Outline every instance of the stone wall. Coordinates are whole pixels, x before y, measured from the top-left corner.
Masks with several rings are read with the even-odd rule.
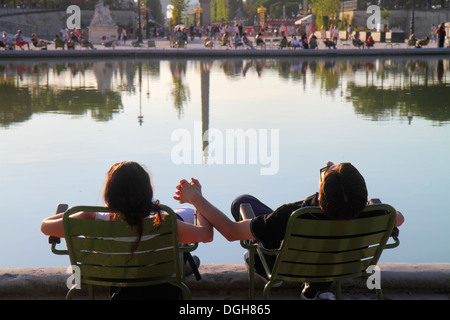
[[[378,263],[381,273],[380,278],[383,291],[385,295],[392,299],[405,299],[410,300],[423,299],[450,299],[450,263]],[[66,283],[69,277],[66,267],[50,267],[46,268],[22,268],[0,269],[0,300],[5,299],[63,299],[68,290]],[[190,289],[194,299],[198,300],[211,299],[223,299],[227,300],[248,299],[248,273],[244,265],[230,265],[209,264],[199,266],[202,279],[198,281],[191,275],[186,278],[186,283]],[[355,280],[344,280],[343,285],[344,299],[375,299],[375,292],[368,290],[365,281]],[[279,288],[272,289],[271,297],[285,300],[298,299],[299,293],[299,284],[286,282]],[[255,276],[255,298],[260,299],[265,282]],[[109,291],[107,287],[102,290],[98,288],[96,295],[98,299],[108,299]],[[86,287],[82,289],[74,295],[74,299],[87,299]]]
[[[62,10],[58,12],[46,12],[23,15],[18,15],[2,17],[0,21],[0,31],[6,31],[12,34],[16,33],[18,29],[22,29],[24,36],[29,36],[33,33],[37,33],[38,37],[50,40],[54,38],[54,35],[66,24],[67,18],[71,15]],[[120,26],[132,27],[135,23],[135,16],[133,11],[111,11],[111,15],[114,21]],[[81,27],[86,28],[90,23],[94,15],[94,10],[81,10]]]
[[[0,21],[0,31],[5,31],[15,34],[18,29],[22,29],[25,35],[29,35],[36,32],[40,38],[53,39],[54,35],[60,30],[63,25],[66,25],[66,20],[70,15],[63,11],[59,12],[51,12],[37,13],[25,15],[18,15],[7,17],[2,17]],[[443,9],[441,10],[415,10],[415,33],[417,37],[421,38],[429,34],[432,22],[436,25],[442,22],[450,22],[450,9]],[[389,26],[392,28],[399,28],[405,31],[407,38],[409,35],[411,15],[411,11],[407,10],[392,10],[389,20]],[[111,11],[111,15],[114,20],[120,26],[125,26],[128,28],[136,24],[136,19],[133,11]],[[365,28],[367,25],[367,20],[370,15],[363,10],[351,12],[344,12],[348,17],[354,17],[355,26]],[[81,24],[83,29],[88,26],[94,14],[94,10],[82,10],[81,15]]]
[[[419,39],[429,35],[430,30],[433,23],[437,26],[439,24],[443,22],[450,22],[450,9],[443,9],[441,10],[415,10],[414,17],[415,34]],[[392,10],[389,18],[388,27],[404,30],[407,37],[409,37],[411,17],[411,10]],[[367,28],[367,19],[372,15],[365,12],[367,11],[363,11],[354,11],[353,15],[356,27]],[[345,15],[349,14],[351,18],[351,14],[346,12]]]

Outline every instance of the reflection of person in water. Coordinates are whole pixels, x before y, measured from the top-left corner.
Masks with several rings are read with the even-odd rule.
[[[438,60],[437,65],[437,79],[440,84],[442,84],[442,81],[444,70],[443,60]]]

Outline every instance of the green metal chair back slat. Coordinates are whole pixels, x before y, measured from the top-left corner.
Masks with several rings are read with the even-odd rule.
[[[374,234],[353,236],[351,237],[338,237],[322,238],[300,237],[300,236],[291,234],[286,245],[287,248],[295,250],[299,250],[319,252],[337,252],[347,250],[353,250],[376,244],[376,243],[380,242],[384,235],[384,232]]]
[[[104,265],[121,266],[125,266],[129,267],[134,266],[151,265],[155,261],[170,261],[173,257],[173,248],[170,247],[164,250],[154,250],[144,253],[146,254],[138,253],[130,256],[130,254],[125,252],[113,254],[111,254],[112,252],[103,251],[99,251],[94,254],[93,255],[91,250],[75,250],[74,253],[76,261],[83,261],[84,264],[93,265]]]
[[[349,220],[323,220],[312,217],[324,216],[319,207],[307,207],[296,210],[291,215],[288,221],[284,239],[280,248],[276,250],[269,250],[263,247],[261,243],[256,243],[256,249],[245,246],[249,250],[250,254],[257,253],[260,257],[269,279],[263,291],[263,298],[268,298],[270,290],[273,284],[280,281],[309,282],[337,281],[337,298],[340,298],[340,280],[370,275],[365,270],[371,265],[376,265],[394,227],[396,212],[394,208],[385,204],[369,205],[364,209],[360,218]],[[270,268],[264,256],[269,254],[277,256],[274,265]],[[253,298],[253,283],[251,279],[250,297]],[[381,290],[377,290],[378,298],[382,297]],[[249,268],[249,272],[254,272],[253,268]],[[397,244],[389,247],[395,247]]]
[[[92,237],[86,238],[72,235],[71,240],[76,248],[83,248],[84,251],[96,251],[112,253],[117,252],[117,253],[130,252],[131,245],[136,241],[137,238],[136,235],[129,237],[106,238]],[[172,247],[172,234],[165,234],[161,235],[156,235],[156,236],[146,240],[141,240],[136,250],[138,252],[149,250],[153,250],[166,247]],[[97,225],[97,222],[105,222],[103,221],[98,221],[92,222],[91,220],[92,226]],[[120,223],[124,225],[124,222]]]
[[[87,237],[104,237],[105,234],[112,234],[116,235],[112,238],[127,237],[132,237],[136,238],[136,231],[127,224],[122,221],[107,221],[97,220],[95,221],[96,225],[95,228],[92,228],[92,220],[83,219],[79,219],[76,224],[71,224],[71,231],[73,235],[82,234]],[[145,219],[143,227],[143,233],[151,233],[149,234],[158,233],[172,233],[172,227],[170,223],[159,226],[154,225],[153,219]]]
[[[290,249],[285,251],[284,256],[285,261],[293,261],[298,260],[301,256],[301,261],[304,263],[315,263],[319,264],[342,263],[349,261],[361,260],[368,256],[374,256],[379,247],[373,245],[372,247],[364,248],[343,252],[334,252],[329,254],[322,252],[317,252],[294,250]]]
[[[338,277],[346,278],[350,275],[358,276],[365,271],[370,264],[370,261],[359,261],[343,263],[327,264],[304,264],[287,261],[283,261],[280,265],[277,273],[281,280],[292,281],[307,281],[311,282],[332,281],[337,280]],[[316,279],[322,279],[319,281],[312,281]]]
[[[131,254],[131,249],[137,239],[137,233],[125,221],[108,221],[77,219],[69,216],[75,213],[84,211],[89,212],[113,212],[106,207],[78,206],[69,209],[64,214],[63,220],[64,232],[67,245],[67,249],[72,265],[80,268],[81,284],[88,284],[91,293],[91,285],[112,286],[144,286],[162,283],[170,283],[181,288],[183,299],[191,299],[190,289],[184,284],[184,267],[182,252],[193,251],[197,246],[185,246],[181,249],[178,243],[177,218],[175,213],[168,206],[162,206],[162,210],[167,213],[160,226],[155,226],[154,217],[145,218],[142,237],[135,251]],[[75,286],[69,290],[66,298],[71,299]],[[94,297],[90,294],[90,299]]]
[[[139,279],[142,281],[150,281],[153,279],[165,278],[166,279],[176,279],[176,271],[171,261],[167,261],[152,265],[137,266],[129,267],[118,267],[84,264],[80,266],[82,277],[100,282],[103,280],[112,281],[117,279],[123,282],[128,282],[127,279],[130,279],[130,284],[125,286],[136,286],[135,279]]]
[[[362,234],[362,235],[367,234],[386,231],[387,227],[386,222],[386,218],[383,214],[384,210],[373,210],[372,206],[379,206],[377,205],[371,205],[363,212],[366,214],[370,212],[382,214],[379,216],[367,217],[364,223],[359,222],[360,219],[344,220],[326,220],[308,219],[302,218],[302,215],[297,215],[297,219],[302,220],[298,223],[292,222],[294,229],[289,233],[305,236],[313,236],[317,237],[321,236],[330,237],[335,237]],[[310,213],[323,215],[318,207],[311,209]],[[308,220],[307,224],[304,220]]]

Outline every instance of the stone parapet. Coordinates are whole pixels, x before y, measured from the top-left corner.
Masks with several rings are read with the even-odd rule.
[[[450,299],[450,263],[380,263],[381,275],[381,284],[384,294],[395,299]],[[66,283],[68,278],[67,267],[45,267],[43,268],[18,268],[0,269],[0,299],[63,299],[67,291]],[[200,267],[202,279],[197,282],[193,276],[187,277],[186,281],[192,293],[194,299],[198,300],[207,299],[230,299],[234,300],[247,299],[248,289],[248,278],[246,268],[242,265],[216,264],[207,264]],[[357,299],[370,299],[375,298],[375,294],[367,289],[365,282],[357,280],[348,280],[343,282],[343,288],[344,298]],[[270,297],[288,299],[298,299],[299,284],[291,283],[284,283],[281,287],[272,289]],[[260,298],[264,284],[262,280],[256,278],[255,286],[256,298]],[[95,292],[99,299],[108,299],[108,291],[105,287]],[[87,299],[87,292],[82,289],[80,293],[76,293],[74,298]]]

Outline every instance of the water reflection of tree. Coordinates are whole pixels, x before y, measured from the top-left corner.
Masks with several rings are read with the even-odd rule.
[[[404,60],[386,59],[370,60],[316,59],[291,58],[287,59],[237,59],[209,61],[211,68],[220,68],[228,78],[244,78],[250,74],[260,76],[266,71],[276,72],[279,78],[301,82],[305,89],[315,85],[323,93],[333,96],[338,89],[353,104],[356,113],[374,120],[380,120],[412,114],[443,124],[450,120],[450,112],[445,100],[449,87],[448,78],[450,67],[449,60],[416,59]],[[160,74],[160,61],[145,62],[121,60],[104,62],[36,63],[0,64],[0,126],[7,127],[10,123],[26,121],[35,112],[54,112],[78,115],[89,114],[93,119],[105,121],[111,119],[114,114],[123,108],[120,91],[135,93],[137,73],[143,71],[142,78],[147,77],[147,93],[149,97],[149,76]],[[183,114],[183,110],[190,98],[190,91],[185,79],[188,61],[172,61],[168,63],[172,76],[171,96],[179,118]],[[97,86],[89,87],[89,77],[93,75],[97,82]]]
[[[419,116],[432,121],[439,125],[444,125],[450,121],[450,109],[448,106],[448,98],[445,93],[449,88],[442,87],[434,85],[430,86],[414,86],[410,88],[381,88],[373,86],[364,87],[349,83],[347,99],[352,102],[356,113],[362,115],[366,116],[375,121],[386,120],[393,118],[394,116],[398,116],[406,118],[412,115]]]
[[[31,94],[27,88],[16,88],[14,81],[6,81],[0,84],[0,95],[1,99],[0,108],[0,127],[8,127],[12,123],[22,122],[28,120],[31,116],[33,112],[31,105]]]
[[[189,87],[185,86],[183,82],[183,78],[185,77],[187,64],[186,62],[182,62],[170,61],[170,68],[172,75],[173,86],[170,92],[174,102],[174,106],[178,113],[178,118],[183,114],[184,104],[190,100],[190,94]]]
[[[0,126],[7,127],[11,124],[25,121],[31,118],[33,113],[52,112],[74,115],[81,115],[88,114],[97,121],[106,121],[111,119],[113,114],[123,109],[120,93],[107,89],[111,86],[107,83],[100,91],[91,87],[85,87],[82,80],[86,76],[85,71],[91,67],[91,63],[82,63],[33,64],[9,64],[0,66],[0,100]],[[69,75],[70,84],[57,82],[49,83],[49,77],[60,79],[66,70]]]
[[[16,123],[25,121],[31,118],[34,113],[51,112],[56,112],[61,114],[78,115],[84,115],[89,113],[92,118],[98,121],[104,121],[111,120],[114,113],[118,112],[122,107],[121,98],[119,93],[111,91],[101,93],[91,88],[83,88],[60,90],[56,90],[47,87],[19,88],[12,86],[0,85],[0,97],[10,102],[0,104],[0,126],[7,127],[12,123]]]
[[[371,77],[376,77],[379,81],[374,83],[367,78],[365,85],[357,84],[351,81],[347,85],[347,100],[352,102],[356,113],[376,121],[390,119],[397,117],[408,119],[410,124],[412,116],[418,116],[431,121],[438,125],[446,125],[450,119],[450,109],[447,104],[449,88],[443,79],[444,65],[442,60],[435,61],[431,60],[408,60],[410,61],[382,62],[377,71],[370,72]]]

